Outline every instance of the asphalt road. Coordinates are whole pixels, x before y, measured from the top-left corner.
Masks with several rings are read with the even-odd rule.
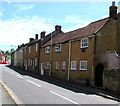
[[[0,71],[2,71],[2,81],[6,83],[7,85],[23,103],[24,104],[118,104],[118,102],[113,100],[108,99],[94,94],[90,94],[79,90],[76,92],[73,90],[67,89],[53,84],[39,79],[37,79],[27,75],[21,74],[14,70],[9,68],[4,65],[0,65]]]

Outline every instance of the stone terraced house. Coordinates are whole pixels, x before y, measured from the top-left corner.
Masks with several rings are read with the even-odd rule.
[[[65,33],[64,34],[61,30],[61,26],[55,26],[55,31],[45,36],[45,32],[41,32],[41,39],[38,39],[37,33],[35,39],[31,38],[30,37],[30,42],[24,45],[23,50],[23,68],[26,70],[37,73],[38,74],[43,76],[47,76],[57,78],[66,81],[68,81],[76,83],[89,85],[111,90],[120,93],[120,12],[117,13],[117,7],[115,6],[115,2],[112,2],[112,6],[110,6],[109,11],[109,17],[92,22],[88,25],[85,27],[77,29],[76,30]],[[13,64],[15,60],[13,59]],[[13,52],[15,53],[17,50]],[[14,54],[13,57],[15,57]]]

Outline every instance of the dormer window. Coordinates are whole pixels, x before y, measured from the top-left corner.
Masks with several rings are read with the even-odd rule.
[[[60,52],[61,50],[61,44],[57,44],[56,46],[55,44],[55,52]]]
[[[82,39],[81,40],[81,47],[79,48],[87,48],[88,46],[88,38],[84,38]]]
[[[50,53],[50,46],[46,46],[48,47],[45,47],[45,53]]]

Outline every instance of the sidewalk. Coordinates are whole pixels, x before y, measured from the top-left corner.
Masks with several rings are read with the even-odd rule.
[[[0,105],[5,106],[3,105],[10,104],[13,106],[17,106],[16,105],[14,101],[5,89],[1,84],[0,82]]]

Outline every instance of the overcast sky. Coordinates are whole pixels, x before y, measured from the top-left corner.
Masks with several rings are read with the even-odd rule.
[[[7,0],[7,2],[0,2],[0,49],[5,50],[3,51],[12,49],[10,48],[15,48],[20,44],[29,42],[29,38],[32,37],[34,38],[36,33],[40,34],[41,31],[46,31],[47,34],[53,31],[54,31],[55,24],[56,25],[60,25],[62,26],[62,30],[65,32],[71,31],[85,26],[89,24],[89,23],[109,16],[109,5],[110,7],[112,3],[112,0],[109,0],[105,2],[97,2],[94,0],[91,3],[89,0],[85,2],[81,1],[77,2],[45,2],[41,1],[31,2],[28,0],[30,2],[10,2],[10,0]],[[118,5],[118,0],[116,0],[116,5]],[[20,0],[16,0],[18,1]]]

